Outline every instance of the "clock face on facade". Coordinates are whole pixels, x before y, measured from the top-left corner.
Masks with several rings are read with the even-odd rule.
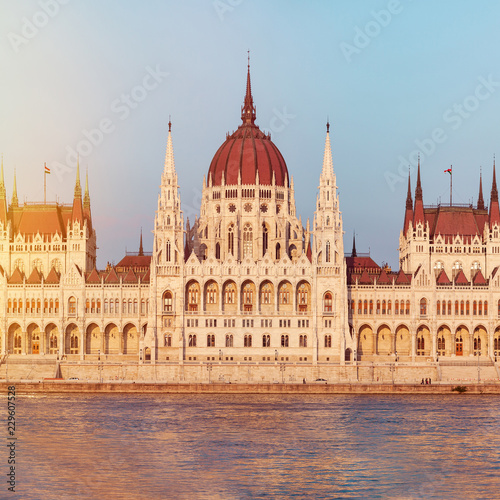
[[[250,203],[246,203],[244,206],[245,213],[246,212],[251,212],[252,210],[252,204]]]
[[[262,205],[261,203],[260,210],[262,213],[266,213],[268,211],[268,207],[267,205],[263,203]]]
[[[229,206],[229,210],[232,214],[233,213],[236,211],[236,205],[234,204],[230,204]]]

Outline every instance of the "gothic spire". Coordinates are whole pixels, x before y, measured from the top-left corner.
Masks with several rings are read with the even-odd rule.
[[[406,203],[406,208],[408,209],[412,209],[413,205],[412,197],[411,192],[411,179],[410,172],[409,170],[408,179],[408,187]]]
[[[357,257],[356,247],[355,238],[355,232],[353,232],[353,245],[352,250],[351,257]]]
[[[241,117],[244,125],[254,125],[256,117],[256,112],[251,91],[250,68],[250,61],[249,50],[248,52],[248,66],[247,73],[246,94],[244,100],[244,104],[242,107]]]
[[[330,125],[327,121],[327,130],[325,142],[324,156],[322,172],[322,178],[331,178],[334,176],[332,156],[330,138],[329,131]]]
[[[477,209],[479,209],[484,210],[485,207],[484,202],[482,186],[482,172],[480,172],[479,194],[478,197],[477,205]]]
[[[137,255],[142,256],[144,255],[143,246],[142,228],[141,226],[140,239],[139,254]]]
[[[169,120],[168,124],[169,128],[168,135],[166,152],[165,156],[164,171],[165,174],[170,174],[175,173],[175,166],[173,146],[172,138],[171,133],[171,122],[169,116]]]
[[[18,207],[17,185],[16,178],[16,171],[14,171],[14,175],[13,192],[12,196],[11,207]]]
[[[418,165],[417,182],[415,194],[415,201],[420,200],[422,200],[422,191],[420,175],[420,154],[418,157]]]
[[[496,179],[495,162],[495,158],[494,156],[493,169],[493,177],[491,193],[491,201],[497,201],[498,203],[498,193]]]
[[[90,200],[88,182],[88,167],[86,171],[85,188],[83,201],[84,207],[86,207],[90,206]]]
[[[420,172],[420,155],[418,158],[418,163],[417,182],[415,194],[414,220],[413,227],[416,227],[417,223],[420,222],[425,225],[424,209],[423,206],[423,200],[421,183]]]
[[[80,178],[79,165],[79,159],[78,157],[77,166],[76,178],[74,194],[74,198],[81,198],[82,195],[81,190]]]

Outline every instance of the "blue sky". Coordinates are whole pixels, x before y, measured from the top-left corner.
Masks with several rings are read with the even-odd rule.
[[[12,191],[13,172],[16,167],[19,201],[43,200],[43,162],[47,162],[53,173],[47,179],[48,199],[71,203],[75,178],[74,157],[67,152],[81,149],[82,180],[88,166],[92,210],[98,238],[98,267],[120,260],[126,250],[137,250],[141,226],[146,250],[151,250],[153,221],[164,158],[169,114],[172,118],[175,156],[184,213],[192,219],[199,209],[202,180],[218,147],[237,126],[245,89],[247,50],[251,51],[252,86],[259,127],[270,132],[295,180],[297,211],[304,221],[313,215],[322,160],[327,116],[330,120],[334,163],[343,214],[346,250],[350,250],[355,229],[358,250],[398,268],[398,240],[403,220],[408,168],[420,150],[424,203],[449,202],[449,176],[443,172],[453,163],[454,203],[476,202],[481,165],[486,198],[489,202],[493,155],[498,152],[500,94],[499,45],[500,3],[493,1],[308,1],[213,0],[205,1],[44,0],[16,2],[0,0],[0,150],[3,154],[8,196]]]

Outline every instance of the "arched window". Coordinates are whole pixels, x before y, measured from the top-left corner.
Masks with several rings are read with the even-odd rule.
[[[381,311],[380,310],[380,300],[377,300],[376,305],[376,314],[379,315]]]
[[[478,304],[478,314],[481,315],[482,315],[482,304],[483,306],[481,299]]]
[[[370,300],[369,303],[369,314],[372,315],[373,313],[373,300]]]
[[[53,259],[51,262],[51,269],[54,268],[57,273],[60,273],[61,271],[61,263],[60,259]]]
[[[206,298],[207,304],[216,304],[217,302],[218,289],[216,284],[213,282],[207,286]]]
[[[448,315],[451,316],[452,312],[451,314],[452,308],[452,302],[450,301],[448,301]]]
[[[14,262],[14,268],[17,268],[22,274],[24,271],[24,261],[21,259],[16,259]]]
[[[263,257],[266,253],[268,248],[268,229],[265,223],[263,223],[262,228],[263,248]]]
[[[228,228],[228,252],[229,254],[234,255],[234,226],[231,224]]]
[[[387,314],[390,315],[392,314],[392,307],[391,300],[388,300],[387,305]]]
[[[270,335],[265,334],[262,338],[262,346],[265,347],[270,347]]]
[[[285,283],[285,284],[281,285],[279,289],[279,304],[282,305],[290,304],[290,289],[289,285]]]
[[[171,334],[165,334],[164,339],[164,346],[167,347],[171,347],[172,345],[172,338]]]
[[[361,300],[358,300],[358,314],[362,314],[363,308],[362,304],[363,304]]]
[[[424,298],[423,297],[420,301],[420,316],[426,316],[427,314],[427,300]]]
[[[299,347],[307,347],[307,335],[300,335],[299,340]]]
[[[282,335],[281,338],[281,347],[289,347],[289,336],[287,335]]]
[[[330,313],[331,311],[332,313],[332,295],[330,292],[326,292],[324,296],[324,312]]]
[[[405,314],[408,315],[410,314],[410,302],[408,299],[406,302],[406,309]]]
[[[207,347],[215,347],[215,335],[211,334],[213,335],[208,334],[210,335],[207,335]]]
[[[188,346],[191,347],[196,347],[196,336],[195,334],[193,335],[189,335],[188,340]]]
[[[71,316],[76,316],[76,308],[77,304],[76,299],[75,297],[70,297],[68,301],[68,315]]]
[[[226,334],[226,339],[225,346],[228,347],[233,347],[233,336],[232,334],[228,334],[227,336]]]
[[[299,312],[307,311],[308,301],[308,289],[304,283],[303,283],[299,285],[298,292],[298,302]]]
[[[271,297],[272,291],[271,284],[267,283],[262,286],[261,291],[261,304],[271,304]]]
[[[488,302],[486,301],[484,301],[484,315],[487,316],[488,314]]]
[[[194,312],[198,311],[199,299],[199,287],[198,283],[191,283],[188,287],[188,311]]]
[[[418,336],[417,339],[417,355],[424,355],[425,343],[424,337],[422,336]]]
[[[230,283],[225,286],[224,291],[224,300],[225,304],[234,304],[235,302],[235,298],[236,292],[235,285],[234,283]]]
[[[439,315],[441,314],[441,303],[439,299],[436,304],[436,314]]]
[[[326,242],[325,255],[325,262],[329,263],[331,260],[331,255],[330,242],[328,241]]]
[[[276,246],[276,260],[280,260],[281,256],[281,248],[280,243],[277,243]]]
[[[171,244],[169,239],[166,244],[166,259],[169,263],[171,260]]]
[[[166,291],[163,296],[163,306],[164,312],[168,313],[173,311],[173,297],[172,292],[168,291]]]
[[[364,313],[365,315],[368,314],[368,301],[366,300],[364,300]]]
[[[216,259],[220,259],[220,245],[218,241],[216,244],[216,250],[215,254]]]
[[[243,257],[252,257],[253,253],[253,237],[252,226],[248,223],[244,225],[243,232]]]
[[[39,273],[42,273],[43,271],[43,264],[41,259],[35,259],[32,263],[32,269],[36,268]]]
[[[382,300],[382,314],[385,315],[386,313],[386,301],[384,300]]]
[[[331,335],[325,335],[325,339],[324,337],[325,343],[325,348],[331,348]]]
[[[245,335],[244,338],[244,347],[251,347],[252,345],[252,335]]]
[[[250,283],[246,283],[243,289],[243,301],[244,305],[252,305],[253,303],[253,291],[252,287]]]

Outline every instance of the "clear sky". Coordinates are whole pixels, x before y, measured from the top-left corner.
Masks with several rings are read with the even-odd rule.
[[[500,66],[500,2],[376,0],[372,1],[210,0],[206,1],[58,0],[0,0],[0,150],[3,154],[7,191],[10,198],[15,168],[20,201],[43,201],[43,162],[53,170],[47,178],[47,199],[72,202],[76,163],[72,151],[81,150],[82,184],[88,166],[92,211],[98,239],[98,268],[110,261],[118,262],[126,250],[136,251],[142,226],[146,251],[152,248],[152,229],[168,131],[168,118],[171,114],[175,156],[184,213],[192,219],[199,210],[202,180],[218,147],[239,124],[246,79],[247,49],[251,51],[252,88],[259,127],[270,132],[295,180],[297,213],[312,220],[322,162],[327,116],[330,120],[334,164],[343,214],[346,250],[350,250],[355,229],[358,252],[370,252],[375,261],[398,267],[398,238],[403,223],[408,165],[412,165],[412,191],[415,186],[416,154],[420,150],[424,204],[449,203],[449,176],[443,172],[453,163],[453,202],[476,203],[481,165],[487,204],[490,195],[493,155],[499,152]]]

